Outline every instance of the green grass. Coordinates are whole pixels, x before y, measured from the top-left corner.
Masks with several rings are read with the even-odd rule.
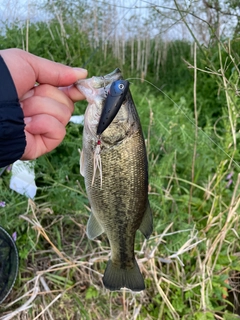
[[[239,122],[239,106],[238,83],[240,74],[236,60],[236,51],[228,51],[224,42],[212,48],[206,48],[204,57],[196,50],[197,56],[192,58],[187,55],[189,66],[183,62],[175,74],[173,68],[167,73],[171,66],[169,55],[165,67],[166,76],[153,87],[149,82],[131,79],[131,91],[140,116],[146,142],[149,164],[149,197],[154,217],[154,232],[147,242],[141,234],[137,233],[135,245],[136,255],[146,283],[146,290],[138,294],[125,291],[111,293],[103,287],[101,279],[110,253],[108,242],[104,234],[95,241],[88,240],[86,236],[86,225],[90,210],[83,179],[79,172],[79,149],[82,145],[82,127],[69,123],[65,140],[56,150],[38,159],[35,164],[36,180],[38,191],[33,202],[9,189],[10,172],[5,171],[0,178],[0,201],[5,201],[7,206],[0,208],[1,224],[11,235],[16,230],[20,261],[20,271],[13,291],[0,307],[0,319],[141,319],[185,320],[237,319],[239,312],[239,275],[240,271],[239,224],[240,185]],[[51,53],[57,61],[77,65],[79,52],[74,39],[69,44],[70,52],[67,60],[59,40]],[[90,62],[90,76],[103,74],[117,67],[115,58],[104,61],[99,50],[94,61]],[[47,51],[32,39],[29,43],[32,47],[31,52],[49,57]],[[83,113],[87,102],[77,102],[75,114]],[[49,43],[47,27],[42,25],[42,37],[45,43]],[[170,85],[159,90],[169,78],[173,79],[174,89],[170,90]],[[138,73],[128,72],[128,66],[123,66],[127,77],[137,78]],[[12,39],[19,39],[14,28],[8,31]],[[182,46],[180,41],[172,45],[171,50]],[[186,51],[188,45],[184,41],[181,52]],[[148,80],[154,79],[150,69]],[[184,80],[180,77],[184,69]],[[13,314],[19,308],[23,308],[18,313]],[[38,53],[39,47],[45,52]],[[183,61],[179,55],[177,61]]]
[[[89,241],[84,233],[89,212],[88,201],[85,193],[83,179],[79,173],[79,156],[78,149],[81,145],[82,126],[69,124],[65,141],[55,151],[37,160],[35,169],[37,178],[38,192],[34,202],[8,189],[9,173],[5,172],[1,178],[0,198],[7,203],[6,207],[1,209],[1,224],[10,232],[17,231],[18,237],[17,241],[20,257],[20,273],[13,291],[1,307],[1,314],[8,314],[28,301],[33,295],[37,296],[27,313],[29,319],[74,319],[216,319],[228,319],[228,314],[233,315],[228,297],[229,292],[233,290],[240,269],[238,228],[239,220],[239,168],[231,159],[232,147],[228,121],[224,121],[220,130],[226,133],[219,138],[211,125],[199,130],[195,141],[194,116],[189,107],[191,96],[183,92],[175,93],[171,99],[163,95],[150,93],[148,85],[144,85],[145,93],[141,96],[137,81],[131,87],[134,99],[139,111],[146,140],[149,162],[149,196],[154,215],[154,233],[147,243],[139,233],[136,238],[135,248],[140,267],[144,275],[147,289],[138,295],[130,292],[109,293],[103,286],[101,280],[109,254],[109,248],[105,235],[94,241]],[[226,176],[233,171],[232,183],[228,188]],[[21,299],[8,307],[8,303],[20,297]],[[234,159],[238,161],[239,154],[235,150]],[[196,146],[196,156],[193,161],[194,146]],[[192,164],[194,160],[194,174],[192,177]],[[20,313],[15,319],[20,319]]]

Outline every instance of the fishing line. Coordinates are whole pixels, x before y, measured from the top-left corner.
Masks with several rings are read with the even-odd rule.
[[[196,125],[194,122],[182,109],[170,96],[155,85],[149,81],[141,78],[129,78],[125,80],[140,80],[145,82],[149,84],[160,92],[170,100],[181,112],[190,122],[196,129]],[[240,166],[227,152],[219,145],[201,128],[197,127],[197,129],[205,135],[209,141],[216,145],[218,149],[222,151],[240,170]]]
[[[149,84],[164,95],[165,96],[175,105],[194,127],[196,128],[196,124],[194,122],[171,97],[155,85],[147,80],[139,78],[129,78],[125,80],[140,80],[145,82]],[[198,127],[197,128],[198,130],[203,133],[208,140],[212,143],[221,151],[240,169],[240,165],[219,145],[202,129]],[[132,7],[125,7],[128,9],[116,23],[113,29],[109,31],[109,32],[105,40],[105,41],[109,39],[110,36],[114,29],[116,29],[117,25],[123,20],[129,11],[137,7],[135,6],[138,1],[139,0],[136,0],[133,5]],[[88,59],[83,65],[84,68],[91,60],[92,60],[94,56],[100,48],[100,44],[93,52]]]

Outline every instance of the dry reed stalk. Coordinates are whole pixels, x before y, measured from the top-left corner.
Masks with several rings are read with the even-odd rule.
[[[145,62],[143,70],[144,70],[144,74],[145,76],[147,75],[148,67],[149,60],[151,56],[150,43],[150,36],[148,33],[145,39]]]
[[[131,71],[135,70],[134,69],[134,59],[135,61],[134,52],[134,44],[135,40],[134,37],[132,37],[131,42]]]
[[[137,63],[136,70],[139,71],[141,70],[141,42],[140,35],[137,40]]]
[[[45,294],[50,294],[54,292],[50,290],[43,276],[54,272],[66,270],[71,270],[75,267],[81,273],[80,267],[81,268],[92,272],[96,272],[91,268],[92,263],[90,258],[90,261],[81,261],[85,257],[81,256],[79,262],[77,258],[71,261],[64,256],[66,255],[61,253],[52,242],[41,225],[36,216],[36,213],[38,210],[35,204],[32,200],[29,200],[29,204],[28,206],[27,213],[31,210],[33,218],[26,216],[20,216],[24,219],[29,222],[38,233],[38,238],[40,234],[45,238],[59,258],[61,262],[52,266],[45,270],[41,271],[37,271],[37,275],[31,280],[27,284],[34,282],[34,288],[29,290],[23,295],[18,298],[7,306],[8,307],[12,306],[16,303],[26,298],[26,297],[30,297],[22,306],[4,316],[0,318],[2,320],[6,320],[15,319],[20,316],[22,320],[22,318],[24,313],[26,313],[28,309],[33,308],[33,302],[37,296]],[[40,318],[45,320],[45,314],[47,314],[50,320],[53,317],[50,311],[50,309],[54,303],[58,301],[67,291],[78,285],[76,282],[74,285],[63,291],[59,293],[56,297],[52,297],[51,302],[47,305],[45,300],[43,303],[44,307],[37,316],[34,317],[34,320]],[[43,292],[40,292],[40,282],[44,290]],[[97,272],[99,278],[103,275]],[[87,256],[90,256],[94,253],[91,253]],[[43,209],[44,211],[49,209]],[[52,262],[54,261],[52,258]]]
[[[124,31],[122,34],[122,42],[121,40],[122,46],[122,57],[121,62],[123,66],[125,63],[125,56],[126,46],[126,42],[124,34]]]
[[[222,77],[223,84],[225,91],[226,100],[228,109],[228,115],[230,123],[232,134],[234,150],[233,153],[233,156],[236,151],[236,121],[234,121],[233,114],[235,112],[234,105],[231,100],[231,98],[229,94],[229,90],[228,81],[225,75],[225,73],[223,65],[221,50],[221,48],[220,44],[218,45],[219,51],[219,58]]]
[[[159,74],[161,58],[161,48],[160,37],[156,36],[154,39],[155,41],[154,58],[154,65],[156,72],[155,76],[157,81],[159,80]]]
[[[22,296],[9,304],[8,307],[12,306],[13,305],[20,300],[21,300],[29,295],[30,297],[22,306],[11,312],[7,315],[0,318],[0,320],[7,320],[14,319],[15,317],[23,312],[25,312],[30,308],[32,307],[32,302],[34,301],[38,294],[40,290],[39,285],[39,280],[40,276],[38,276],[34,278],[36,279],[31,280],[31,281],[35,280],[33,289],[30,290]]]
[[[41,234],[51,246],[57,255],[62,259],[69,264],[73,263],[65,257],[57,248],[50,239],[44,229],[41,225],[37,218],[35,213],[36,211],[36,206],[32,200],[30,198],[29,200],[29,204],[28,211],[30,206],[34,217],[33,219],[28,218],[27,216],[23,215],[20,217],[32,224],[34,228],[38,233],[38,238]]]
[[[93,39],[94,37],[93,47],[94,49],[98,48],[99,44],[99,32],[98,27],[99,29],[98,22],[98,10],[97,6],[94,6],[93,14],[94,34]]]
[[[29,49],[29,19],[27,19],[26,22],[26,50],[28,53]]]
[[[23,25],[21,28],[21,35],[22,45],[22,49],[25,50],[25,44],[23,30]]]
[[[179,315],[177,313],[171,303],[167,296],[163,290],[160,285],[161,279],[162,278],[158,279],[157,275],[156,266],[154,262],[154,260],[149,260],[150,262],[151,272],[153,276],[154,281],[158,292],[164,303],[165,303],[169,310],[174,320],[180,319]]]
[[[192,162],[191,177],[191,181],[194,182],[195,174],[195,166],[197,150],[198,132],[198,120],[197,101],[197,49],[196,42],[194,42],[194,74],[193,93],[194,112],[195,126],[194,145],[193,149]],[[191,184],[189,194],[188,212],[189,218],[188,216],[188,221],[190,224],[191,210],[191,204],[193,193],[193,184]]]
[[[56,296],[43,310],[35,317],[34,318],[33,320],[36,320],[47,311],[49,312],[49,308],[58,300],[62,297],[65,292],[62,292],[62,293]]]
[[[60,9],[59,11],[56,5],[55,5],[53,0],[50,0],[50,3],[53,7],[55,16],[59,24],[60,28],[60,33],[59,30],[56,26],[56,30],[58,33],[58,37],[62,43],[62,44],[65,48],[65,52],[68,59],[71,61],[71,57],[70,50],[68,44],[67,37],[67,33],[64,24],[63,13]]]
[[[238,192],[240,184],[240,174],[239,174],[229,206],[227,215],[226,220],[223,226],[219,231],[219,232],[214,239],[208,239],[205,257],[201,265],[202,282],[201,285],[201,307],[203,311],[207,309],[206,297],[208,297],[208,286],[211,285],[211,281],[218,258],[227,234],[232,228],[232,226],[235,222],[239,220],[237,213],[240,205],[240,196]],[[216,219],[222,219],[222,215],[221,213],[217,215]]]

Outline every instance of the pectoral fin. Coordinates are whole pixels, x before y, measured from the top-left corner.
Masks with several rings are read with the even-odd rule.
[[[104,231],[103,227],[101,225],[98,221],[93,214],[92,212],[91,214],[88,221],[87,226],[87,235],[90,240],[92,240],[103,233]]]
[[[147,239],[149,238],[153,231],[153,218],[152,213],[149,202],[148,202],[146,210],[144,214],[142,222],[139,228],[139,229],[145,237]]]

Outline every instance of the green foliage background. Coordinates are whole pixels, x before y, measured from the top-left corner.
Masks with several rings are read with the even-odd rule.
[[[71,66],[85,66],[89,71],[89,76],[103,75],[120,66],[125,78],[129,78],[133,97],[139,113],[146,141],[149,163],[149,197],[154,216],[154,234],[146,244],[139,233],[136,238],[136,254],[144,274],[147,290],[138,296],[128,292],[110,293],[103,288],[100,275],[104,272],[109,251],[107,240],[104,234],[98,241],[89,241],[85,235],[89,206],[84,187],[84,182],[79,173],[79,149],[82,143],[82,127],[69,122],[65,140],[56,150],[38,159],[35,164],[36,180],[38,191],[34,203],[8,189],[11,174],[6,171],[0,178],[0,200],[7,202],[5,207],[0,209],[1,225],[11,233],[16,231],[20,260],[20,273],[12,293],[0,308],[2,314],[10,313],[28,298],[23,298],[12,306],[8,306],[9,302],[29,291],[32,285],[29,281],[41,272],[49,290],[37,296],[32,306],[27,312],[27,319],[33,319],[61,292],[61,296],[50,309],[53,319],[204,319],[238,319],[239,259],[239,150],[239,94],[238,90],[239,72],[238,40],[216,42],[208,47],[197,47],[195,62],[193,43],[179,40],[161,44],[160,48],[166,57],[161,63],[157,76],[153,54],[149,57],[147,74],[141,82],[142,75],[140,70],[131,70],[131,40],[125,44],[126,59],[124,63],[114,55],[114,43],[108,42],[107,52],[104,57],[101,43],[94,48],[89,37],[90,29],[80,33],[78,21],[83,13],[81,5],[77,13],[66,7],[62,19],[64,28],[56,17],[47,22],[38,22],[20,27],[18,22],[7,26],[0,37],[0,49],[15,47],[26,49],[26,38],[29,52]],[[87,102],[77,102],[75,114],[83,114]],[[91,20],[92,12],[86,3],[85,11]],[[151,52],[155,49],[156,39],[151,39]],[[86,269],[84,265],[94,258],[95,262]],[[194,74],[194,63],[198,66],[198,71]],[[50,319],[48,313],[44,315],[41,319]],[[133,43],[137,50],[137,40]],[[194,105],[194,92],[197,98]],[[70,266],[73,261],[78,265]]]

